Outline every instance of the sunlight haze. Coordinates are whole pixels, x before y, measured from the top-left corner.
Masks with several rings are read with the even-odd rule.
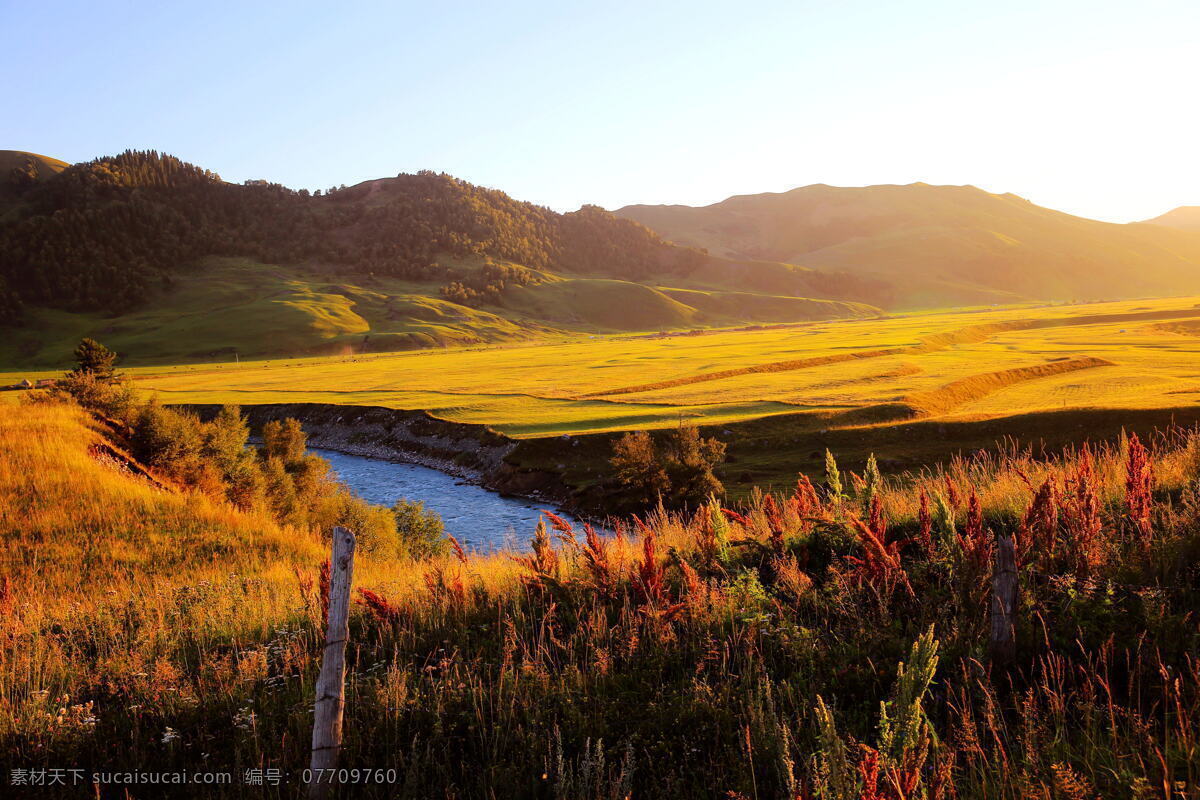
[[[852,2],[507,4],[416,3],[0,3],[0,26],[8,33],[0,62],[8,76],[33,75],[10,83],[0,134],[4,146],[76,162],[129,148],[159,149],[218,171],[226,180],[267,179],[310,190],[430,168],[563,211],[591,202],[611,209],[635,203],[709,204],[733,194],[783,190],[814,183],[851,186],[885,183],[971,184],[1077,214],[1112,221],[1140,220],[1200,201],[1200,161],[1193,155],[1199,121],[1193,79],[1200,71],[1200,5],[1186,0],[1119,2]]]

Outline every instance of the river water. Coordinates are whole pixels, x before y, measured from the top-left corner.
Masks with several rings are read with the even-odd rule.
[[[442,517],[447,532],[459,540],[465,548],[485,552],[506,548],[526,550],[541,511],[554,508],[547,504],[535,504],[522,499],[505,497],[476,485],[465,483],[459,478],[422,466],[351,455],[315,448],[315,453],[329,461],[337,475],[362,498],[372,503],[391,506],[399,499],[419,500]],[[577,521],[565,514],[560,515],[581,529]]]

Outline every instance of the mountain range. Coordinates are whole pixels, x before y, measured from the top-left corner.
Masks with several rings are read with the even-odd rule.
[[[937,186],[920,183],[847,188],[813,184],[787,192],[736,196],[706,207],[631,205],[618,210],[616,215],[641,223],[679,245],[703,248],[717,257],[779,261],[905,283],[894,304],[899,307],[929,307],[957,304],[974,291],[981,300],[1094,300],[1194,292],[1200,284],[1200,217],[1180,209],[1146,224],[1109,224],[1043,208],[1013,194],[993,194],[971,186]]]
[[[81,335],[95,335],[140,361],[170,361],[392,350],[585,333],[682,330],[879,315],[890,311],[1011,302],[1088,300],[1200,292],[1200,236],[1194,209],[1181,209],[1146,223],[1119,225],[1087,220],[968,186],[805,187],[784,193],[737,196],[711,206],[629,206],[612,213],[591,205],[564,215],[443,174],[399,175],[324,192],[295,191],[266,181],[226,182],[210,171],[158,152],[131,151],[74,165],[32,153],[0,150],[0,328],[0,365],[59,365]]]

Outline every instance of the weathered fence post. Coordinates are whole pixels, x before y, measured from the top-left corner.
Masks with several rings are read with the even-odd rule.
[[[1014,541],[1012,536],[998,536],[992,582],[990,651],[993,661],[1003,663],[1011,661],[1015,655],[1015,637],[1016,605],[1018,582]]]
[[[349,633],[348,622],[355,544],[355,535],[346,528],[333,527],[333,536],[328,614],[326,638],[316,690],[310,771],[309,798],[324,798],[333,786],[327,773],[321,771],[335,769],[341,744],[344,701],[345,651]]]

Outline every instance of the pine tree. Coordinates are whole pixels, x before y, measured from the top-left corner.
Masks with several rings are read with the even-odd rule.
[[[87,375],[101,381],[111,381],[115,376],[115,364],[118,358],[117,354],[102,344],[90,338],[84,338],[73,352],[77,365],[71,374],[80,376]]]

